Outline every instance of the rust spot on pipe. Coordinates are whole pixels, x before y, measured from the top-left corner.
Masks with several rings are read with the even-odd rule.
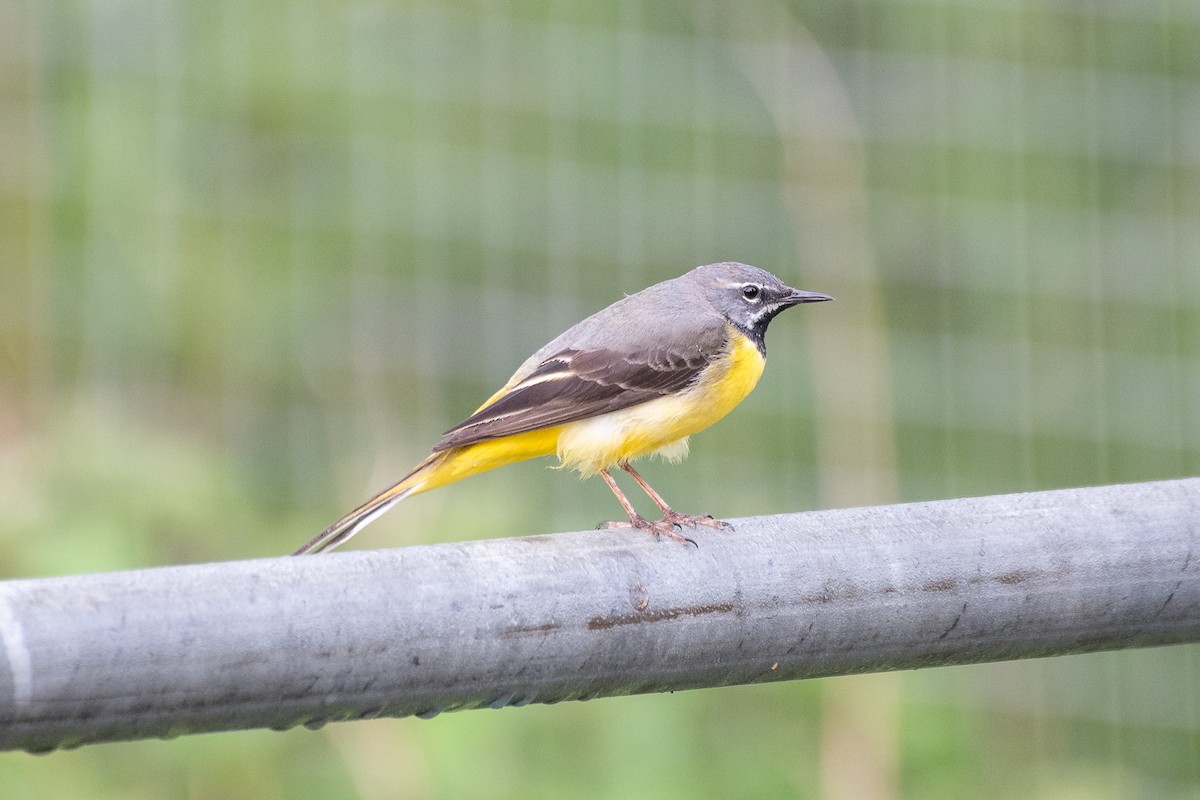
[[[620,625],[624,625],[671,620],[683,616],[699,616],[715,613],[728,613],[734,611],[735,605],[731,602],[644,611],[636,613],[615,615],[588,618],[587,626],[588,630],[606,630]]]
[[[926,592],[936,592],[949,591],[955,589],[957,585],[957,580],[950,578],[928,582],[921,589]]]
[[[998,576],[994,579],[999,583],[1006,585],[1016,585],[1024,582],[1034,575],[1034,573],[1019,570],[1015,570]]]
[[[502,635],[507,636],[515,636],[535,634],[547,634],[556,630],[562,627],[562,623],[554,621],[536,625],[517,625],[508,627],[502,630]]]
[[[643,612],[648,607],[650,600],[647,592],[644,586],[639,582],[635,581],[631,581],[629,588],[630,599],[632,607],[638,612]]]

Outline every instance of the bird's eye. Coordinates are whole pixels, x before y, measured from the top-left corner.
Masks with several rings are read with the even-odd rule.
[[[748,300],[754,300],[758,299],[760,292],[760,287],[751,284],[743,287],[742,290],[743,297]]]

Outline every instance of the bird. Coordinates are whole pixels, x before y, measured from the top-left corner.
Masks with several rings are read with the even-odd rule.
[[[829,295],[795,289],[763,269],[736,262],[708,264],[626,296],[578,323],[532,354],[503,386],[466,419],[445,432],[427,457],[397,482],[342,517],[295,551],[293,555],[320,553],[342,544],[403,499],[501,466],[541,456],[557,455],[561,467],[575,469],[583,477],[599,475],[613,492],[629,520],[601,523],[600,528],[639,528],[655,536],[695,545],[675,528],[703,526],[728,530],[729,524],[708,516],[677,513],[646,481],[630,462],[653,454],[675,462],[687,455],[689,437],[723,418],[752,391],[764,370],[767,326],[780,312],[800,304],[833,300]],[[650,520],[640,515],[610,474],[615,467],[626,471],[662,512],[662,520]]]

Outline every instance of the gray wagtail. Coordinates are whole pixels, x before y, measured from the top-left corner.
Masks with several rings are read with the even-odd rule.
[[[727,522],[675,512],[629,463],[636,458],[654,454],[676,462],[688,453],[688,437],[724,417],[753,390],[765,366],[765,332],[773,317],[796,304],[832,300],[828,295],[792,289],[767,271],[737,262],[702,266],[624,298],[580,322],[530,356],[502,388],[468,418],[445,433],[428,457],[398,482],[347,514],[297,550],[295,555],[325,551],[342,543],[402,499],[497,467],[555,453],[563,466],[577,470],[584,477],[599,474],[616,496],[630,521],[606,523],[608,527],[634,527],[683,542],[691,541],[675,532],[675,526],[728,527]],[[649,521],[637,513],[608,471],[615,466],[627,471],[663,513],[661,521]]]

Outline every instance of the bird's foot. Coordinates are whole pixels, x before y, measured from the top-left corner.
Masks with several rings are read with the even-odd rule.
[[[692,527],[703,526],[725,531],[733,531],[733,526],[727,522],[715,519],[710,515],[691,515],[678,512],[668,508],[664,514],[663,521],[674,525]]]
[[[662,520],[652,521],[636,514],[627,521],[611,521],[603,522],[596,527],[600,529],[633,528],[643,530],[657,538],[664,536],[682,544],[688,544],[698,547],[695,541],[680,534],[675,531],[676,523],[665,518]]]

